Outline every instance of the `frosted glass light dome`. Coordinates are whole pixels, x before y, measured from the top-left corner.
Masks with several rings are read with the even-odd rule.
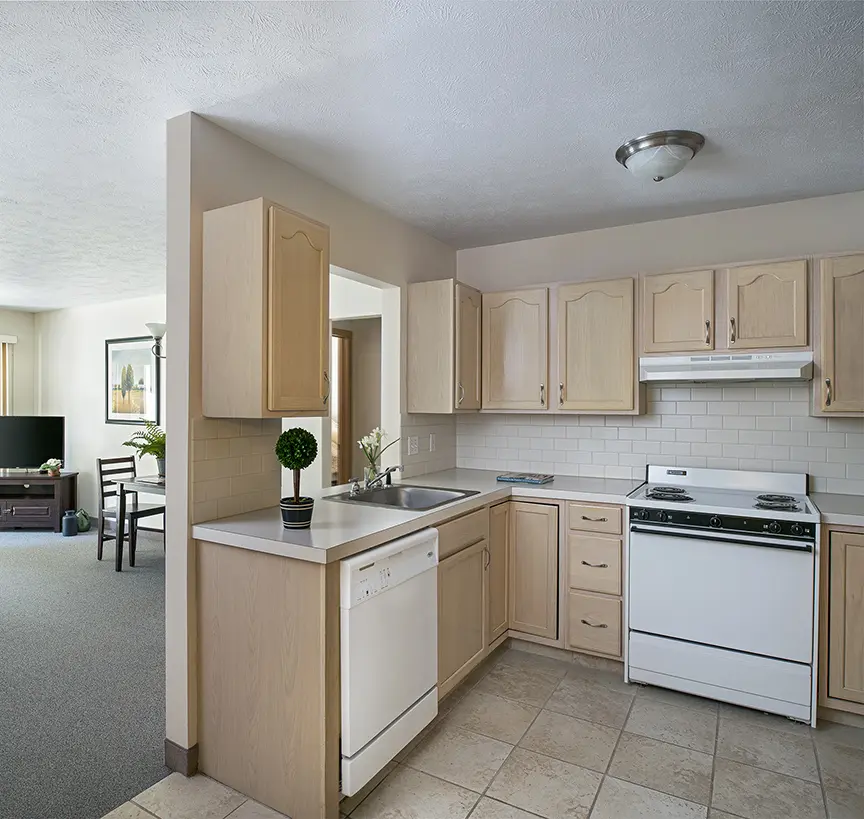
[[[626,168],[638,179],[659,182],[678,174],[704,145],[704,136],[695,132],[678,130],[654,132],[628,141],[619,147],[616,153],[616,160]]]

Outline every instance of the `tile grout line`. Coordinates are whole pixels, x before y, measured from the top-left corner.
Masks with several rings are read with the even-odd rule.
[[[127,801],[134,803],[133,804],[137,807],[143,811],[150,816],[152,816],[156,819],[161,819],[158,815],[153,813],[135,801],[134,797]],[[136,796],[141,794],[139,792]]]
[[[639,693],[638,690],[632,697],[630,705],[626,714],[611,754],[604,771],[601,775],[601,779],[593,798],[587,814],[587,819],[590,819],[598,800],[599,796],[604,784],[619,746],[628,721]]]
[[[717,757],[717,753],[719,745],[719,737],[721,724],[720,719],[720,712],[719,707],[716,716],[714,750],[712,756],[712,763],[711,778],[709,790],[708,809],[706,815],[713,810],[714,793],[716,772]]]
[[[819,756],[819,751],[815,739],[813,730],[811,728],[810,735],[811,743],[815,759],[820,788],[822,794],[823,810],[826,818],[828,815],[827,793],[822,772],[821,764]]]

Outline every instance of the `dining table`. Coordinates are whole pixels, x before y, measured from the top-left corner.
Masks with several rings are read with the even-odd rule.
[[[138,476],[118,479],[114,481],[117,488],[117,508],[115,564],[115,571],[122,571],[123,546],[125,534],[126,512],[126,494],[131,493],[136,493],[165,496],[165,477],[155,476]]]

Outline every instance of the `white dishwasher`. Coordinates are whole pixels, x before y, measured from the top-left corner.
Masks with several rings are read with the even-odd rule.
[[[437,715],[437,591],[438,531],[431,527],[345,560],[341,564],[341,792],[347,796],[356,793]]]

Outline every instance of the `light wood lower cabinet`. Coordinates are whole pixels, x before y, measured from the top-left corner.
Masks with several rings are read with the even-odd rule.
[[[558,506],[521,502],[510,502],[509,586],[510,629],[550,639],[556,639],[558,631]]]
[[[488,616],[487,641],[490,646],[507,632],[509,619],[508,580],[509,556],[509,533],[511,512],[509,501],[489,508],[489,542],[488,581]]]
[[[823,589],[828,588],[824,602],[827,631],[823,630],[823,638],[827,646],[827,659],[823,651],[823,664],[827,660],[827,686],[822,690],[831,698],[830,707],[843,709],[843,702],[851,704],[847,709],[864,714],[864,529],[857,533],[844,531],[830,531],[828,539],[827,584],[823,583]]]
[[[487,589],[486,566],[488,555],[488,542],[484,539],[443,560],[438,567],[438,675],[439,697],[445,696],[484,656],[487,650],[486,626],[487,618]]]
[[[622,651],[622,602],[620,598],[574,591],[570,590],[568,602],[568,637],[567,644],[569,648],[594,652],[620,658]]]

